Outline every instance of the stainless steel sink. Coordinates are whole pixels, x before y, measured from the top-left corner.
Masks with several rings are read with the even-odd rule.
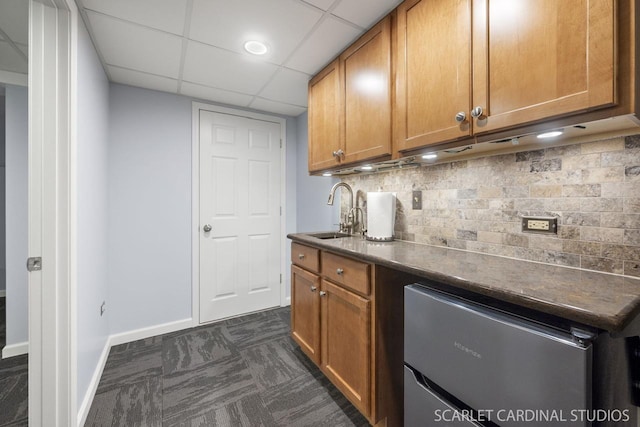
[[[337,232],[324,232],[320,233],[309,233],[308,235],[312,237],[325,240],[326,239],[334,239],[346,237],[351,237],[351,235],[347,233]]]

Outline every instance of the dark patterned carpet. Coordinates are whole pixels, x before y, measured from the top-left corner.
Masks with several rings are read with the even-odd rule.
[[[28,367],[28,357],[24,355],[5,359],[0,359],[0,426],[27,426],[28,408],[28,377],[27,373]],[[6,298],[0,298],[0,349],[4,348],[6,335],[6,324],[5,317],[6,309],[5,304]]]
[[[87,420],[86,426],[305,426],[368,426],[367,421],[356,410],[304,355],[289,337],[290,309],[282,308],[224,321],[218,323],[112,347]]]

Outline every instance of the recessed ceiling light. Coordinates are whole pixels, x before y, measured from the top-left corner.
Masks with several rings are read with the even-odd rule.
[[[553,130],[555,131],[551,131],[543,133],[537,135],[537,138],[540,139],[552,138],[563,134],[563,130]]]
[[[331,177],[332,175],[332,173],[328,172],[326,172],[322,174],[322,176],[327,177]]]
[[[268,49],[267,45],[262,42],[254,40],[250,40],[246,42],[245,41],[244,48],[247,52],[252,54],[255,55],[263,55],[267,53]]]
[[[361,170],[372,170],[373,168],[373,166],[368,165],[367,166],[363,166],[362,165]]]
[[[434,153],[430,153],[422,156],[422,158],[427,160],[434,159],[438,157],[438,155]]]

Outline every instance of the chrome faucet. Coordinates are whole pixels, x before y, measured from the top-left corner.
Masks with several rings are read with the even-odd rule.
[[[335,193],[338,187],[343,187],[349,192],[350,196],[350,200],[349,209],[353,208],[353,191],[351,187],[347,184],[343,182],[338,182],[331,188],[329,197],[327,203],[329,205],[333,205]]]
[[[343,182],[337,182],[331,189],[327,203],[329,205],[333,205],[334,201],[335,193],[338,187],[342,187],[349,192],[349,203],[348,212],[345,216],[344,221],[340,221],[340,232],[346,232],[352,235],[358,224],[354,217],[353,195],[353,191],[351,187],[347,184]],[[356,212],[356,219],[357,217],[357,210]]]

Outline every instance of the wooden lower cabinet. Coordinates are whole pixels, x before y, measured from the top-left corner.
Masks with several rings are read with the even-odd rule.
[[[313,361],[317,364],[320,364],[320,350],[321,346],[320,339],[320,302],[319,295],[320,277],[294,265],[292,266],[291,283],[291,332],[293,339],[297,342],[304,353]]]
[[[370,382],[371,362],[370,301],[326,280],[322,280],[321,290],[321,368],[324,373],[361,412],[368,416],[371,408],[371,391]]]
[[[375,344],[373,328],[373,312],[374,294],[372,290],[372,265],[363,262],[320,250],[293,242],[292,248],[291,325],[291,336],[302,350],[322,371],[326,376],[354,405],[373,425],[377,424],[380,418],[385,418],[376,407],[376,395]]]

